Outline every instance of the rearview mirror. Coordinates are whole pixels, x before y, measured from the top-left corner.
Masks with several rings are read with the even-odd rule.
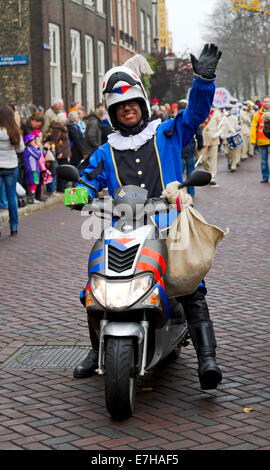
[[[66,181],[70,181],[79,182],[80,178],[80,174],[77,168],[72,165],[65,164],[67,165],[59,165],[57,168],[57,176],[61,178]]]
[[[191,186],[204,186],[209,184],[211,180],[211,173],[201,170],[196,170],[198,171],[193,171],[189,176],[186,181],[179,185],[179,189],[184,187]]]

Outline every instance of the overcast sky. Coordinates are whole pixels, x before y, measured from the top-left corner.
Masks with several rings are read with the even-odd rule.
[[[166,5],[168,12],[168,29],[173,33],[173,43],[174,53],[183,52],[188,49],[196,54],[199,52],[204,44],[204,41],[202,37],[203,33],[203,26],[206,22],[205,16],[213,11],[213,9],[216,3],[216,0],[166,0]]]

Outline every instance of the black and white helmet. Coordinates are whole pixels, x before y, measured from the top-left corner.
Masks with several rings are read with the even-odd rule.
[[[130,100],[135,100],[139,102],[144,120],[149,120],[151,115],[150,103],[149,103],[146,92],[140,79],[137,74],[127,67],[125,66],[118,66],[109,70],[105,75],[103,85],[103,92],[105,107],[107,111],[110,122],[113,128],[117,130],[118,126],[115,114],[115,109],[116,105],[122,102]]]

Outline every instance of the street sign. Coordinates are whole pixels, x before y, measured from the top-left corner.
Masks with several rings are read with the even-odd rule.
[[[24,65],[28,64],[28,55],[23,55],[21,56],[0,56],[0,66],[7,66]]]
[[[51,48],[51,47],[49,43],[47,43],[43,42],[43,49],[45,50],[49,50],[50,52]]]
[[[229,103],[231,98],[230,94],[228,90],[224,88],[216,88],[215,94],[213,102],[214,107],[223,108]]]

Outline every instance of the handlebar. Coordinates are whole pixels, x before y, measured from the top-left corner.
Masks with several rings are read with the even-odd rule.
[[[101,197],[95,198],[86,206],[90,213],[94,213],[97,215],[102,214],[106,214],[116,218],[121,218],[122,213],[125,205],[129,207],[133,215],[134,215],[133,209],[127,202],[123,201],[123,204],[114,204],[115,200],[110,196]],[[146,214],[151,215],[158,212],[166,212],[169,208],[169,203],[166,199],[156,198],[150,198],[142,202],[138,202],[136,206],[136,216],[140,218]]]

